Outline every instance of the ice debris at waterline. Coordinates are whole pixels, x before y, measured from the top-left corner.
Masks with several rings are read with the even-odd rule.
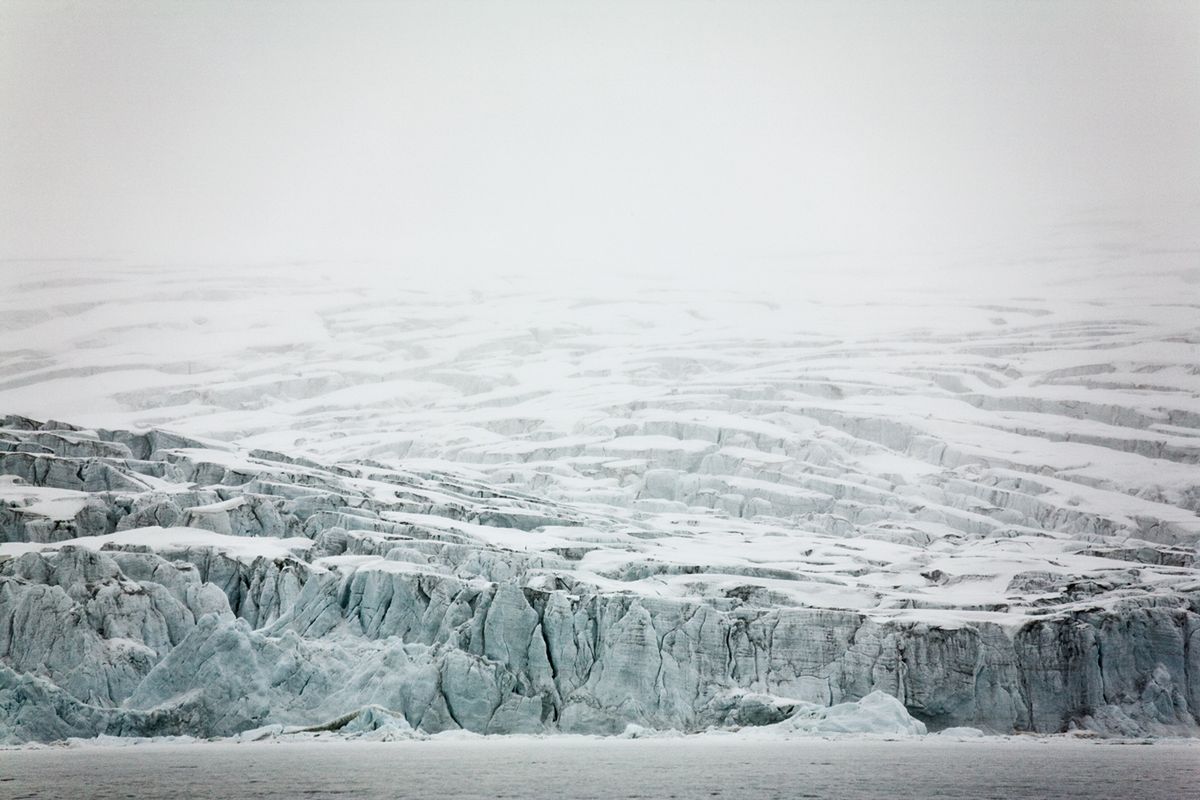
[[[227,736],[267,727],[356,726],[350,730],[622,733],[629,725],[684,731],[769,725],[783,732],[916,732],[966,726],[990,732],[1090,730],[1117,735],[1196,735],[1200,710],[1200,571],[1194,566],[1195,538],[1182,545],[1138,540],[1127,530],[1066,532],[1015,525],[923,540],[868,531],[809,531],[795,524],[688,514],[606,515],[594,506],[547,500],[446,472],[397,469],[364,460],[327,464],[153,431],[88,430],[8,416],[0,426],[0,740],[7,743],[93,736]]]

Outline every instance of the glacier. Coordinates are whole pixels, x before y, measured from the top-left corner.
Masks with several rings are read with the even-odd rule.
[[[790,730],[837,731],[836,716],[812,718],[813,711],[857,698],[886,698],[930,726],[1058,732],[1072,725],[1127,735],[1193,733],[1200,704],[1200,624],[1195,568],[1145,564],[1080,552],[1096,544],[1018,536],[988,542],[1005,570],[1019,570],[997,590],[1008,598],[1006,611],[961,602],[964,584],[978,583],[925,576],[923,589],[901,584],[892,601],[917,594],[935,611],[887,600],[877,588],[875,609],[846,610],[847,598],[868,593],[874,561],[921,560],[919,548],[867,537],[830,537],[828,534],[743,544],[743,551],[766,557],[738,561],[724,554],[730,521],[685,519],[682,532],[592,518],[578,510],[440,476],[345,462],[328,467],[151,433],[64,428],[23,418],[5,418],[0,437],[0,730],[5,741],[52,740],[75,736],[230,735],[269,724],[313,725],[378,706],[425,733],[462,728],[480,733],[619,733],[631,724],[685,731],[788,723]],[[959,562],[979,569],[980,555],[964,552],[932,557],[947,575]],[[1020,570],[1035,556],[1063,571]],[[709,553],[689,545],[714,538]]]
[[[575,296],[501,285],[437,294],[410,285],[382,290],[346,274],[204,269],[204,282],[138,270],[24,283],[3,297],[0,445],[0,743],[102,736],[232,736],[260,731],[329,730],[396,736],[444,732],[620,734],[628,730],[752,729],[773,734],[1090,731],[1114,737],[1200,734],[1200,335],[1194,273],[1181,271],[1114,290],[1082,281],[1002,300],[953,294],[837,297],[726,291],[720,301],[675,287],[588,289]]]

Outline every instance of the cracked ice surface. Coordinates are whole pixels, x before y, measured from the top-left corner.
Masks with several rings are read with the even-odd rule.
[[[0,680],[0,734],[16,739],[102,733],[230,733],[267,724],[317,725],[361,708],[387,708],[417,730],[620,732],[628,724],[685,729],[777,723],[811,704],[826,706],[886,691],[929,725],[1055,731],[1074,725],[1121,733],[1195,732],[1200,701],[1200,574],[1195,567],[1200,515],[1200,275],[1180,268],[1148,280],[1059,269],[1039,284],[1031,272],[1005,286],[880,287],[798,282],[696,289],[653,281],[554,289],[499,279],[450,291],[324,268],[70,271],[27,277],[0,299],[0,410],[85,426],[6,420],[0,446]]]

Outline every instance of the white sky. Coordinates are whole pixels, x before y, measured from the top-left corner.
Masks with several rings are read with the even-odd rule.
[[[892,254],[1063,241],[1092,245],[1145,236],[1196,245],[1200,216],[1200,2],[608,3],[60,3],[5,0],[0,15],[0,258],[110,257],[190,262],[369,258],[417,269],[454,265],[485,270],[649,269],[686,274],[752,263],[801,264],[823,253]]]

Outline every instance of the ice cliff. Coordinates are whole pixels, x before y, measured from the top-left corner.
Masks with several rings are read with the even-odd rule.
[[[948,472],[918,495],[939,508],[936,524],[922,524],[924,504],[897,502],[897,483],[853,483],[814,471],[804,486],[740,477],[736,465],[697,471],[695,461],[751,457],[678,446],[645,479],[645,496],[667,496],[678,505],[653,513],[614,513],[612,505],[552,498],[437,468],[389,466],[362,458],[325,463],[158,431],[88,429],[9,416],[0,430],[0,742],[105,734],[225,736],[271,724],[312,725],[388,714],[419,731],[621,733],[628,725],[684,730],[780,725],[790,731],[837,732],[842,713],[826,709],[862,699],[855,711],[898,733],[968,726],[995,732],[1090,729],[1122,736],[1200,732],[1200,571],[1195,566],[1198,521],[1194,514],[1110,517],[1050,501],[1064,489],[1053,478],[974,468]],[[811,412],[826,425],[885,443],[920,436],[891,424]],[[731,480],[770,504],[774,514],[753,515],[744,501],[721,500]],[[664,422],[638,436],[705,437],[704,428]],[[606,446],[646,456],[663,442],[630,437]],[[728,514],[688,513],[701,495],[731,506]]]
[[[1200,276],[1189,253],[1167,247],[999,264],[986,270],[905,270],[904,281],[737,270],[690,284],[598,271],[579,287],[533,278],[478,275],[462,284],[409,269],[401,282],[347,265],[146,267],[49,264],[10,270],[0,300],[0,418],[0,486],[0,738],[18,741],[100,733],[203,735],[319,726],[358,730],[597,731],[716,727],[798,732],[834,727],[937,731],[962,725],[989,731],[1089,729],[1119,735],[1197,733],[1200,495]]]

